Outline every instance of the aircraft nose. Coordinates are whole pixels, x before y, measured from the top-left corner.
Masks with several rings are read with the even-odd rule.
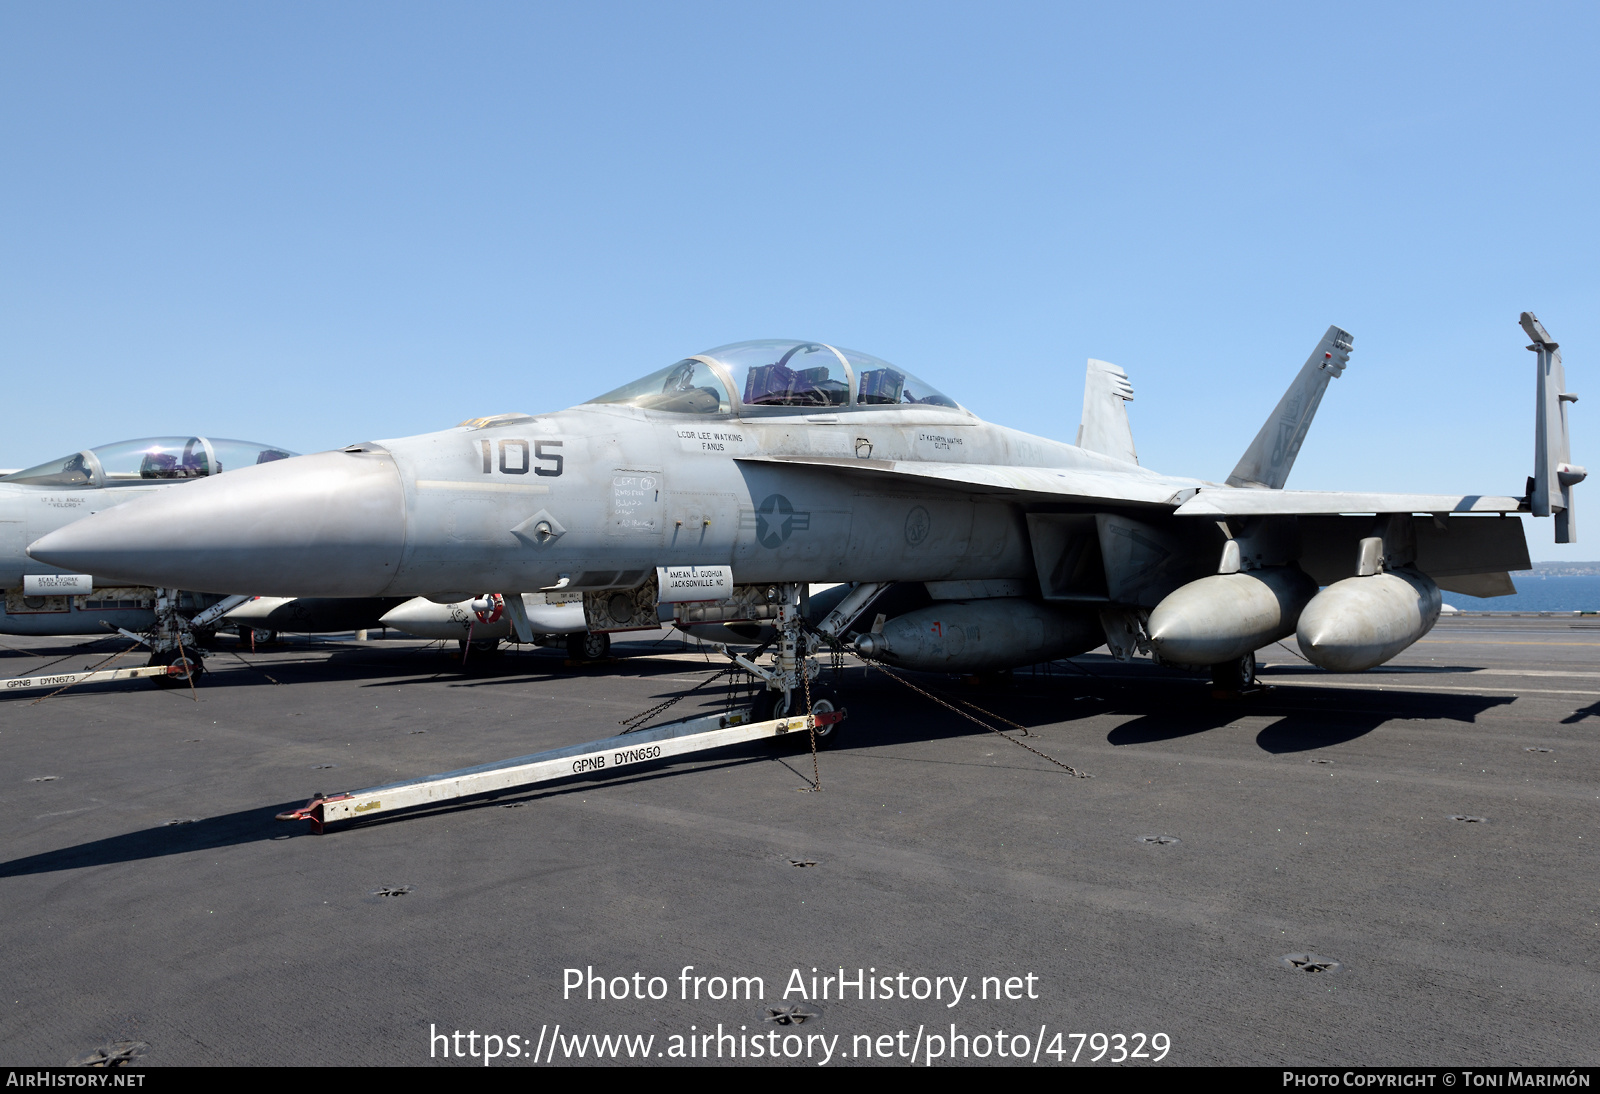
[[[29,545],[27,554],[41,561],[94,575],[97,584],[124,583],[210,592],[286,596],[379,596],[398,571],[405,537],[405,500],[399,473],[389,452],[368,446],[305,456],[244,468],[210,479],[175,486],[64,526]]]

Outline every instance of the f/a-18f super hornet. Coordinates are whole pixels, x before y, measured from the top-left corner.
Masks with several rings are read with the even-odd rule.
[[[818,342],[771,339],[700,352],[564,412],[483,417],[437,433],[365,443],[254,468],[87,518],[37,540],[29,553],[59,565],[149,584],[302,596],[424,596],[443,605],[472,597],[502,605],[519,636],[531,631],[521,593],[544,593],[549,604],[581,601],[589,631],[655,627],[666,604],[681,625],[743,620],[776,627],[773,661],[748,667],[767,681],[765,714],[785,713],[822,642],[851,642],[862,656],[913,669],[976,673],[1070,656],[1105,644],[1121,658],[1147,651],[1163,663],[1211,671],[1221,687],[1249,684],[1258,648],[1293,634],[1312,663],[1340,672],[1380,665],[1426,633],[1438,617],[1441,588],[1482,596],[1513,592],[1507,572],[1529,566],[1519,511],[1557,515],[1557,541],[1573,540],[1572,487],[1585,473],[1568,462],[1567,403],[1558,349],[1531,314],[1522,316],[1539,358],[1535,473],[1524,496],[1291,491],[1283,487],[1327,383],[1347,366],[1352,336],[1331,326],[1225,483],[1171,476],[1139,466],[1125,408],[1132,388],[1117,366],[1091,360],[1076,445],[989,424],[905,370],[874,357]],[[801,595],[809,582],[847,583],[820,623],[805,623]]]
[[[24,550],[29,542],[73,522],[178,485],[296,456],[289,449],[252,442],[199,436],[140,438],[87,449],[0,477],[0,585],[5,597],[0,633],[19,635],[86,635],[112,631],[156,632],[154,651],[158,658],[178,656],[180,631],[212,628],[226,611],[233,625],[262,627],[260,609],[248,619],[235,616],[256,607],[248,596],[223,596],[97,578],[97,574],[67,571],[29,557]],[[401,601],[296,601],[298,630],[337,630],[347,617],[371,618],[357,626],[377,626],[381,614]]]
[[[0,478],[0,588],[4,588],[5,610],[0,619],[0,633],[19,635],[74,635],[165,630],[174,640],[167,644],[157,640],[156,656],[179,656],[176,627],[187,629],[189,620],[200,616],[202,628],[227,609],[216,610],[221,597],[197,592],[152,588],[138,583],[98,580],[93,573],[70,572],[29,557],[24,550],[28,542],[80,519],[176,486],[254,465],[292,458],[296,454],[278,446],[194,435],[128,440],[78,451]]]

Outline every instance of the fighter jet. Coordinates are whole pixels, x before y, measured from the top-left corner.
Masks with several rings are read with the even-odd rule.
[[[906,668],[971,673],[1047,661],[1106,645],[1115,654],[1211,672],[1220,689],[1250,686],[1258,648],[1293,634],[1312,663],[1351,672],[1389,660],[1434,625],[1442,588],[1485,596],[1512,591],[1508,571],[1529,566],[1519,511],[1557,515],[1557,540],[1573,539],[1571,488],[1585,473],[1568,462],[1565,391],[1557,347],[1530,314],[1523,315],[1539,356],[1536,472],[1524,497],[1288,491],[1283,487],[1324,389],[1348,364],[1352,335],[1330,326],[1226,483],[1163,474],[1139,465],[1125,406],[1133,391],[1121,368],[1091,361],[1076,445],[986,422],[908,371],[865,353],[801,339],[743,342],[697,353],[565,411],[478,418],[436,433],[365,443],[261,466],[101,513],[42,537],[29,548],[34,558],[127,581],[219,591],[245,587],[280,596],[422,596],[446,605],[496,589],[518,634],[531,633],[520,592],[581,602],[591,632],[652,625],[666,612],[685,625],[743,620],[776,628],[770,663],[732,655],[767,683],[759,715],[783,717],[800,698],[823,646],[848,644],[863,657]],[[848,583],[820,625],[807,623],[800,600],[808,583]]]
[[[83,635],[118,630],[141,633],[155,629],[163,600],[186,622],[218,605],[220,595],[154,588],[137,583],[107,583],[90,573],[71,573],[30,558],[23,552],[27,542],[72,522],[181,484],[296,456],[289,449],[252,442],[199,436],[132,439],[79,451],[0,477],[0,585],[5,597],[0,633],[19,635]],[[379,617],[400,600],[275,603],[279,616],[268,615],[257,602],[242,604],[228,613],[229,624],[245,629],[326,631],[379,625]]]
[[[5,591],[5,612],[0,617],[0,633],[23,635],[105,634],[108,628],[143,632],[154,626],[159,590],[134,583],[97,583],[93,574],[71,573],[29,558],[23,551],[26,543],[66,524],[172,487],[243,467],[291,458],[296,454],[284,448],[244,441],[194,436],[143,438],[85,449],[0,478],[0,587]],[[186,591],[175,597],[174,608],[192,616],[221,598]]]

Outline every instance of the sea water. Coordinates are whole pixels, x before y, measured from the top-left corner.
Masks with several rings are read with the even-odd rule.
[[[1555,612],[1600,611],[1600,575],[1556,575],[1512,574],[1512,581],[1518,591],[1513,595],[1489,598],[1472,597],[1448,591],[1442,593],[1444,603],[1462,611],[1551,611]]]

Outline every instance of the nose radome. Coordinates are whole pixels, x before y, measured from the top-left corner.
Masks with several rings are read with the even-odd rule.
[[[398,570],[405,536],[405,499],[399,473],[389,452],[368,448],[325,452],[245,468],[208,479],[166,488],[155,495],[121,505],[53,531],[27,547],[31,558],[94,575],[97,581],[179,588],[202,592],[289,596],[380,596]]]

